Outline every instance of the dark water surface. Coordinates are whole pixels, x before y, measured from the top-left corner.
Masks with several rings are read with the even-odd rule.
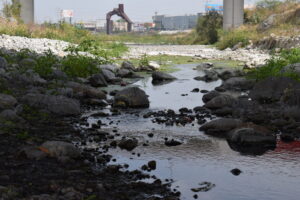
[[[192,80],[196,76],[202,75],[202,72],[193,70],[194,65],[182,65],[178,67],[182,70],[172,73],[178,80],[165,85],[153,86],[149,77],[136,83],[139,86],[149,95],[150,103],[150,109],[144,110],[136,110],[134,114],[124,114],[106,119],[101,119],[105,124],[114,120],[114,124],[105,127],[109,130],[116,128],[120,134],[138,138],[141,144],[149,142],[149,146],[140,146],[133,150],[136,154],[118,149],[114,149],[109,152],[117,161],[111,164],[129,164],[129,169],[139,169],[150,160],[157,160],[157,169],[149,173],[163,179],[173,179],[173,188],[177,188],[182,194],[181,198],[187,200],[192,200],[194,194],[198,194],[198,199],[207,200],[300,200],[300,142],[296,142],[288,144],[280,143],[275,151],[270,151],[261,156],[252,156],[242,155],[238,152],[233,151],[228,145],[226,140],[210,137],[205,135],[199,131],[199,125],[193,125],[168,127],[152,123],[150,119],[145,119],[141,116],[149,110],[173,109],[177,112],[180,108],[185,107],[192,108],[203,105],[201,93],[191,93],[190,91],[195,88],[211,90],[220,85],[222,81],[217,81],[209,84],[203,82]],[[206,181],[217,185],[208,192],[192,192],[190,188],[198,188],[200,183]],[[168,147],[164,145],[164,137],[176,139],[182,141],[182,145],[174,147]],[[235,176],[230,173],[233,168],[238,168],[243,171],[239,176]],[[153,139],[147,136],[148,133],[154,133]],[[96,119],[90,118],[89,121],[92,122]],[[188,96],[181,96],[181,94],[188,94]],[[117,126],[116,121],[120,121]],[[136,155],[140,152],[140,156]]]

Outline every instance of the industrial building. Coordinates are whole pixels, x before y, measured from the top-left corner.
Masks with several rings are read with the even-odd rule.
[[[155,29],[158,30],[185,30],[194,28],[197,24],[197,19],[204,14],[200,13],[196,15],[172,16],[158,15],[156,15],[152,17],[155,24]]]

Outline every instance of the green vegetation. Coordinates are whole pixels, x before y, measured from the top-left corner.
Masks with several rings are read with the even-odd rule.
[[[5,17],[8,18],[13,18],[17,20],[17,21],[21,21],[20,17],[21,9],[21,5],[19,1],[17,0],[11,0],[11,2],[12,3],[4,2],[2,11]]]
[[[300,49],[298,48],[288,50],[284,50],[277,56],[274,55],[271,59],[268,60],[266,65],[254,69],[249,72],[249,78],[252,78],[256,80],[262,80],[269,77],[289,77],[300,81],[300,76],[296,73],[292,67],[286,67],[286,66],[291,64],[300,63]]]

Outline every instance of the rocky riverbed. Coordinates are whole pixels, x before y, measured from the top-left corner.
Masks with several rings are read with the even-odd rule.
[[[35,72],[34,66],[36,55],[16,56],[14,51],[3,51],[0,60],[0,160],[0,199],[73,199],[142,200],[166,199],[224,199],[229,200],[250,199],[282,199],[297,200],[299,195],[298,185],[300,175],[299,136],[299,83],[289,78],[276,77],[258,81],[246,78],[246,74],[241,68],[215,67],[210,63],[203,63],[177,66],[179,70],[171,74],[156,71],[151,65],[138,68],[129,62],[124,62],[121,66],[111,65],[98,65],[99,72],[86,77],[71,77],[60,70],[59,65],[53,66],[51,73],[41,76]],[[299,72],[299,66],[295,65],[291,68]]]

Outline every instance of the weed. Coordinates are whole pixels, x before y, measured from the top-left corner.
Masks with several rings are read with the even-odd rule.
[[[140,59],[139,64],[140,68],[142,66],[149,66],[149,59],[147,55],[148,54],[144,54]]]

